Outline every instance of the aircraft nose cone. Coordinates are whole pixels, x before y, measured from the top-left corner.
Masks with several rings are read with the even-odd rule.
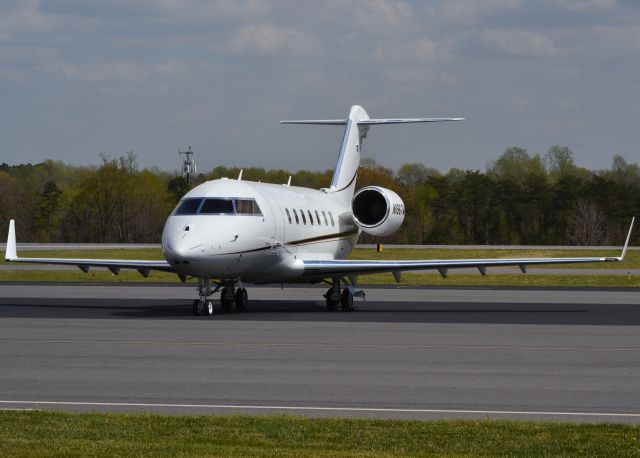
[[[177,236],[169,238],[166,245],[166,249],[168,254],[177,260],[181,258],[192,258],[201,253],[204,248],[204,243],[200,238],[192,234],[182,234]]]

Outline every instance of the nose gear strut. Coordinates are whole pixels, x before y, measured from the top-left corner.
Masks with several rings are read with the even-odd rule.
[[[247,290],[243,287],[240,279],[225,280],[223,283],[218,283],[215,288],[212,290],[209,278],[202,277],[199,280],[198,290],[199,298],[193,301],[193,314],[197,316],[203,315],[206,316],[211,316],[215,313],[213,301],[207,298],[220,290],[220,300],[221,308],[225,311],[234,311],[234,305],[236,311],[243,311],[247,309],[248,305],[248,297]],[[235,283],[239,283],[239,287],[235,288]]]

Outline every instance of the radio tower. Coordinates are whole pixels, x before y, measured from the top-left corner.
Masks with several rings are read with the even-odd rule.
[[[192,157],[194,153],[191,148],[191,146],[188,146],[188,149],[184,151],[178,150],[179,155],[184,154],[186,156],[183,162],[182,167],[182,171],[186,178],[187,184],[190,184],[190,176],[196,174],[196,165],[195,161]]]

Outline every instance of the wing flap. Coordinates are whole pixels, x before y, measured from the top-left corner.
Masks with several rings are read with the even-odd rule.
[[[618,257],[584,257],[582,258],[524,258],[502,259],[461,259],[439,260],[393,261],[379,261],[373,260],[361,261],[341,260],[303,261],[305,276],[322,275],[344,275],[356,273],[379,273],[393,271],[399,272],[417,270],[437,270],[442,273],[449,269],[464,268],[476,268],[486,273],[486,267],[520,267],[529,265],[562,264],[606,262],[615,262],[623,260]]]

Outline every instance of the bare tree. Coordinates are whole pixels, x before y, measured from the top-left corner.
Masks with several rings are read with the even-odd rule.
[[[607,231],[606,217],[604,211],[593,201],[580,200],[576,205],[569,218],[569,233],[568,235],[570,243],[577,245],[597,246],[598,245],[606,244],[608,236]]]

